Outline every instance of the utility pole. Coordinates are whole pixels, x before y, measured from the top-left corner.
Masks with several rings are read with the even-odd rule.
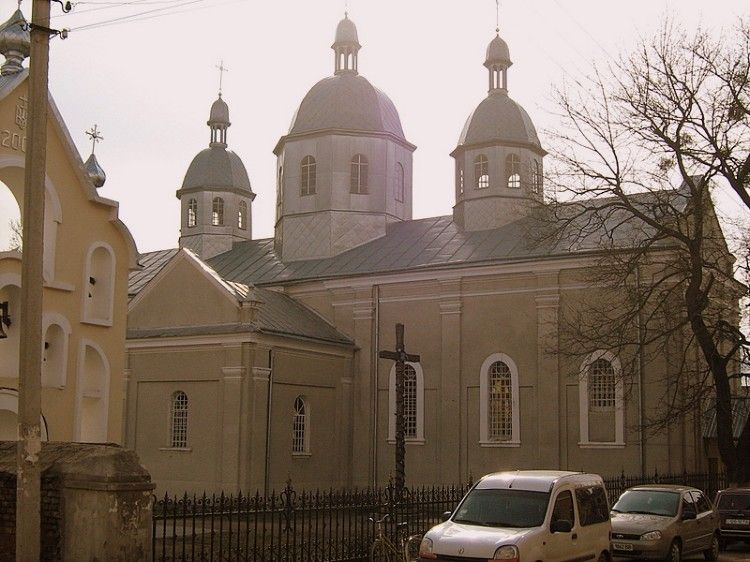
[[[27,125],[27,148],[25,160],[23,215],[23,240],[19,380],[19,439],[17,449],[16,557],[17,562],[37,562],[40,558],[40,531],[41,509],[40,477],[41,425],[42,302],[43,296],[43,252],[48,96],[49,42],[50,0],[33,0],[30,30],[29,113]]]

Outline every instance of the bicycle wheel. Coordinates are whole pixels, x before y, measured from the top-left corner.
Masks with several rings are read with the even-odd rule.
[[[423,535],[417,534],[405,538],[404,543],[404,560],[407,562],[416,562],[418,559],[419,549]]]
[[[369,562],[397,562],[392,554],[391,550],[385,542],[381,540],[377,540],[371,545]]]

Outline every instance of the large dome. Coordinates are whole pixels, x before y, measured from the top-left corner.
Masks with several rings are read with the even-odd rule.
[[[252,193],[250,182],[244,165],[239,157],[232,151],[219,146],[215,146],[203,150],[197,154],[189,166],[182,185],[182,189],[207,188],[243,190]]]
[[[485,143],[509,142],[530,145],[542,151],[540,142],[534,125],[526,111],[504,92],[496,92],[484,99],[468,118],[458,141],[459,145],[471,145]]]
[[[303,100],[292,121],[289,134],[297,134],[330,129],[337,129],[389,133],[405,140],[404,134],[396,107],[386,94],[376,88],[363,76],[352,73],[343,73],[320,81],[310,90]]]

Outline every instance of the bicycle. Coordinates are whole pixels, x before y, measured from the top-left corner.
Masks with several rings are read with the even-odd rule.
[[[389,517],[388,513],[378,520],[371,518],[368,519],[375,524],[375,539],[370,549],[370,553],[369,562],[416,562],[418,554],[419,546],[421,542],[422,536],[418,534],[410,535],[406,534],[406,526],[409,525],[405,522],[397,524],[397,528],[398,544],[394,544],[385,533],[385,522]]]

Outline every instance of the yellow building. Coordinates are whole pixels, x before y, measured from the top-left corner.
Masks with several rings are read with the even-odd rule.
[[[84,164],[59,112],[50,96],[45,187],[43,330],[44,342],[42,380],[42,430],[44,439],[89,442],[122,442],[124,402],[124,344],[126,325],[126,295],[129,270],[136,267],[137,251],[129,231],[119,219],[117,203],[96,193],[104,180],[103,172],[93,156]],[[0,73],[0,190],[11,194],[22,214],[24,202],[24,177],[28,104],[28,72],[22,64],[29,51],[28,26],[19,10],[0,29],[0,52],[6,57]],[[0,248],[0,303],[3,313],[0,335],[0,439],[16,439],[18,405],[20,304],[22,249]]]

